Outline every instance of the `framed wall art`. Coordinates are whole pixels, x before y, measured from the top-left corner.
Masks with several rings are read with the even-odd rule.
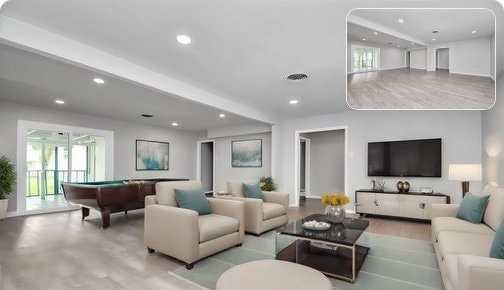
[[[169,142],[163,142],[143,140],[136,140],[136,171],[151,170],[169,170]]]
[[[256,139],[252,140],[246,140],[232,141],[231,147],[232,157],[232,167],[262,167],[262,139]]]

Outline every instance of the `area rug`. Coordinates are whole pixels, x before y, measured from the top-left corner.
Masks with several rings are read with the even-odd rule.
[[[335,289],[340,290],[369,289],[377,290],[404,289],[410,290],[425,289],[444,289],[433,249],[432,243],[428,241],[409,239],[386,235],[368,233],[364,233],[357,243],[371,248],[354,284],[335,279],[330,279]],[[275,232],[268,232],[259,237],[246,235],[242,247],[235,247],[207,258],[195,264],[193,270],[186,270],[184,266],[176,269],[174,274],[209,289],[215,289],[216,281],[223,272],[236,265],[255,260],[275,258]]]

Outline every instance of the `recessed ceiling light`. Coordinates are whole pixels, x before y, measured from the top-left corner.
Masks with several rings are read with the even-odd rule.
[[[375,31],[375,32],[372,33],[376,35],[379,33]]]
[[[289,104],[293,105],[298,104],[298,100],[291,100],[290,99]]]
[[[477,33],[477,32],[478,31],[474,30],[470,33],[474,34]]]
[[[415,45],[416,44],[412,42],[411,45]]]
[[[404,23],[404,19],[400,18],[398,20],[399,23]]]
[[[400,48],[400,45],[397,45],[398,48]]]
[[[178,42],[184,45],[187,45],[191,43],[191,39],[189,36],[185,35],[184,35],[180,34],[182,35],[177,35],[177,37],[176,38]]]
[[[173,126],[177,126],[180,125],[176,122],[172,122],[171,125]]]
[[[434,38],[431,40],[436,41],[436,39]]]
[[[151,114],[141,114],[142,117],[148,118],[152,118],[154,116]]]
[[[220,114],[219,115],[220,118],[225,118],[226,116],[226,115],[222,113]]]
[[[367,38],[362,38],[363,41],[367,40],[365,39]]]
[[[58,99],[54,101],[56,102],[54,103],[61,105],[65,104],[65,101]]]
[[[103,79],[99,78],[94,78],[93,81],[98,84],[104,84],[105,82]]]

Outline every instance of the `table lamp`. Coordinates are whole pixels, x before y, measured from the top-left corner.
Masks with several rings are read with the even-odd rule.
[[[482,181],[482,168],[481,164],[449,164],[449,180],[456,180],[462,182],[462,188],[463,198],[469,190],[469,181]]]

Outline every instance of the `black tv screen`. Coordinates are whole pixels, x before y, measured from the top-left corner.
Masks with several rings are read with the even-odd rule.
[[[441,139],[424,139],[422,140],[394,141],[390,142],[378,142],[368,143],[368,176],[412,177],[441,177]]]

